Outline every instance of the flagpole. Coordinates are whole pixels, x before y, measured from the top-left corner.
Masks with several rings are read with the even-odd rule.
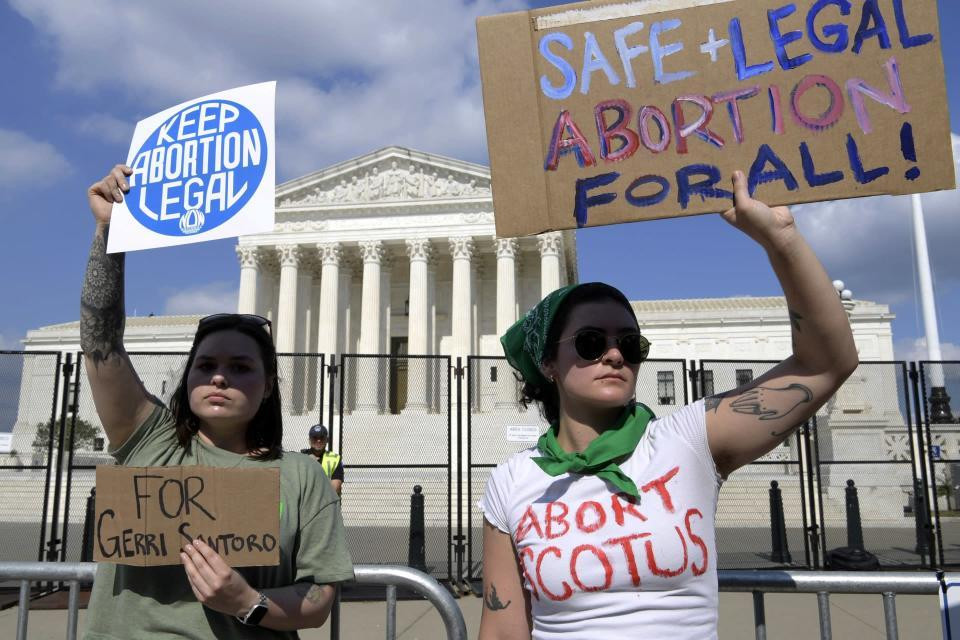
[[[930,367],[930,420],[934,423],[947,423],[953,421],[949,405],[950,398],[946,393],[943,370],[939,363],[942,359],[937,322],[936,308],[933,290],[932,279],[924,222],[922,202],[920,194],[912,194],[912,205],[913,232],[922,311],[928,358],[933,363]]]

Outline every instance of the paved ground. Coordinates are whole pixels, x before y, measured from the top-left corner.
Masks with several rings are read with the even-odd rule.
[[[766,597],[767,634],[768,640],[804,640],[819,638],[816,597],[812,595],[773,594]],[[861,640],[879,640],[886,637],[883,625],[881,596],[837,595],[831,597],[831,617],[834,637]],[[904,596],[896,597],[900,637],[909,640],[936,640],[941,638],[938,603],[936,596]],[[385,606],[383,602],[347,602],[342,605],[341,640],[378,640],[385,637]],[[442,622],[431,605],[422,601],[402,601],[398,603],[396,630],[399,640],[434,640],[443,637]],[[739,640],[754,638],[752,599],[750,594],[730,594],[720,595],[720,640]],[[30,611],[27,636],[32,640],[61,640],[64,636],[66,616],[65,611]],[[478,631],[482,602],[479,598],[468,596],[459,600],[470,638],[475,638]],[[17,608],[0,611],[0,638],[15,638]],[[301,631],[303,640],[328,640],[330,628]],[[80,611],[81,630],[85,612]]]

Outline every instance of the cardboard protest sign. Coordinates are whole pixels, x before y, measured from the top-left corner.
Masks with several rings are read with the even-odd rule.
[[[172,107],[138,122],[126,162],[133,170],[124,202],[113,206],[108,248],[110,253],[193,243],[273,230],[274,221],[275,173],[275,82],[267,82],[216,93]]]
[[[200,538],[223,557],[230,567],[276,565],[279,561],[279,469],[239,469],[194,466],[180,467],[142,467],[97,466],[96,474],[95,527],[94,557],[96,561],[139,566],[180,565],[179,551],[195,538]]]
[[[498,236],[519,236],[551,230],[714,212],[730,207],[730,176],[736,168],[747,173],[753,195],[773,205],[873,195],[913,193],[955,188],[936,0],[642,0],[627,2],[606,0],[479,18],[477,27]]]

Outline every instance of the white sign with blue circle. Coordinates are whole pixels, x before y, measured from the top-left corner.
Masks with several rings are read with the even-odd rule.
[[[232,89],[186,102],[144,119],[137,124],[126,163],[134,172],[128,177],[130,189],[122,203],[114,205],[108,251],[112,253],[185,244],[269,231],[274,227],[275,175],[275,81]]]

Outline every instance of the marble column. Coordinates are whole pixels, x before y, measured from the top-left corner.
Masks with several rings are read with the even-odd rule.
[[[453,260],[451,320],[452,334],[451,356],[455,357],[460,356],[464,357],[470,354],[471,348],[473,328],[472,323],[472,301],[473,297],[472,286],[471,261],[474,250],[474,243],[472,237],[450,237],[449,241],[450,249]]]
[[[278,353],[287,353],[295,350],[297,306],[298,270],[301,253],[298,245],[278,245],[278,252],[280,260],[280,276],[276,330],[276,345]],[[280,357],[279,364],[280,388],[282,405],[285,412],[292,412],[293,405],[293,370],[288,359]]]
[[[257,283],[259,272],[258,248],[253,246],[241,246],[236,246],[236,252],[241,265],[240,282],[238,301],[238,313],[245,314],[257,314]]]
[[[426,238],[406,239],[406,245],[410,263],[409,287],[408,340],[408,355],[430,355],[428,336],[429,328],[428,267],[431,251],[430,241]],[[407,399],[404,411],[408,413],[427,412],[429,404],[429,386],[428,382],[430,363],[427,359],[412,358],[407,361]]]
[[[321,278],[320,301],[318,324],[317,352],[327,354],[333,354],[337,352],[339,305],[339,269],[341,254],[341,247],[338,242],[317,244],[318,255],[321,263]]]
[[[378,240],[360,242],[361,256],[363,263],[360,334],[358,351],[362,354],[375,354],[383,352],[380,344],[381,332],[381,264],[384,254],[383,242]],[[358,358],[357,395],[357,411],[378,411],[379,368],[375,359]]]
[[[562,243],[562,232],[549,232],[538,236],[538,243],[541,255],[541,298],[545,297],[550,293],[560,287],[560,254]]]
[[[316,320],[311,315],[313,279],[312,269],[303,261],[303,249],[301,249],[301,260],[298,268],[297,283],[297,317],[295,329],[295,339],[294,350],[299,353],[306,353],[310,351],[309,340],[312,326]],[[301,356],[294,359],[293,376],[293,407],[301,415],[307,410],[309,390],[314,383],[310,376],[306,358]]]
[[[516,322],[516,301],[516,253],[519,242],[514,238],[501,238],[496,240],[497,272],[496,325],[497,336],[501,336]]]
[[[502,336],[517,320],[516,276],[516,253],[518,246],[518,241],[513,238],[501,238],[496,240],[497,273],[496,326],[497,335]],[[509,365],[504,362],[492,366],[498,366],[497,398],[495,402],[495,408],[513,408],[516,404],[516,385],[510,371]]]
[[[278,250],[280,261],[280,278],[278,308],[276,327],[276,343],[277,351],[281,353],[294,351],[296,335],[298,268],[301,255],[299,245],[278,245]]]

